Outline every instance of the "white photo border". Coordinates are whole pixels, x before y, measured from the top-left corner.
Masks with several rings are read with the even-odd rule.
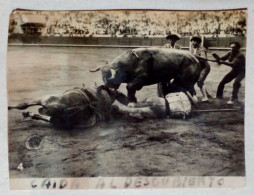
[[[0,120],[0,152],[1,156],[0,161],[0,194],[10,194],[8,193],[26,194],[30,192],[24,191],[9,191],[9,184],[8,150],[7,107],[6,61],[7,49],[9,16],[12,10],[19,8],[23,9],[40,10],[75,10],[126,9],[134,9],[187,10],[213,10],[230,9],[247,8],[248,15],[247,26],[247,37],[246,58],[247,60],[245,96],[245,136],[246,182],[246,186],[242,188],[232,189],[228,188],[224,189],[204,189],[200,188],[196,189],[162,189],[128,190],[90,190],[85,192],[92,194],[117,194],[121,193],[128,194],[152,194],[156,193],[165,194],[205,194],[254,194],[254,142],[254,120],[252,119],[254,115],[254,86],[253,88],[254,78],[252,75],[254,74],[254,48],[252,44],[254,41],[254,2],[251,0],[202,0],[156,0],[130,0],[126,1],[116,0],[71,0],[73,1],[65,0],[8,0],[10,1],[0,0],[1,4],[0,9],[1,16],[0,19],[1,23],[0,50],[0,79],[1,83]],[[46,194],[57,193],[72,194],[77,193],[74,191],[57,191],[53,192],[51,191]],[[39,194],[46,192],[44,191],[35,191]],[[80,193],[82,191],[76,191]]]

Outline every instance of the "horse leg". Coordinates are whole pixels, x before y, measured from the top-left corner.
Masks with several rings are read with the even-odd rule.
[[[50,117],[39,115],[41,114],[34,114],[31,112],[22,112],[23,117],[26,118],[30,117],[31,119],[44,121],[45,122],[50,122]]]
[[[14,109],[23,110],[27,109],[28,107],[35,106],[42,106],[41,100],[33,100],[33,101],[21,103],[15,106],[8,106],[8,110]]]

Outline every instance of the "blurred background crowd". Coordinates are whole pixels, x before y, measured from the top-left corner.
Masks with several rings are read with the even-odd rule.
[[[207,37],[246,36],[246,18],[247,14],[245,10],[213,11],[142,11],[138,10],[134,11],[23,11],[14,11],[10,18],[9,34],[23,34],[27,35],[32,34],[39,34],[43,36],[55,36],[78,37],[154,37],[164,37],[170,34],[179,34],[183,36],[205,35]]]

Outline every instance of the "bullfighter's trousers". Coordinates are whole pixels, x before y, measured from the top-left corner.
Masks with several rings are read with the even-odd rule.
[[[233,84],[233,88],[232,97],[233,100],[238,99],[238,92],[241,86],[241,82],[245,77],[245,70],[238,70],[232,69],[222,80],[219,84],[217,91],[217,96],[218,98],[222,98],[223,96],[223,92],[225,84],[231,82],[234,78],[235,80]]]

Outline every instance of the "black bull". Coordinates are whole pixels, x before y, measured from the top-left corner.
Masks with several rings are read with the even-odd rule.
[[[132,101],[136,102],[135,92],[139,90],[144,86],[150,85],[162,82],[167,82],[173,79],[173,85],[176,91],[189,91],[192,95],[194,91],[194,86],[198,79],[201,71],[201,66],[198,59],[188,51],[175,50],[171,49],[157,48],[140,48],[127,51],[115,59],[113,61],[109,66],[104,66],[102,69],[102,74],[103,80],[106,86],[113,88],[118,89],[121,83],[127,83],[128,98]],[[100,70],[98,69],[93,71]]]

